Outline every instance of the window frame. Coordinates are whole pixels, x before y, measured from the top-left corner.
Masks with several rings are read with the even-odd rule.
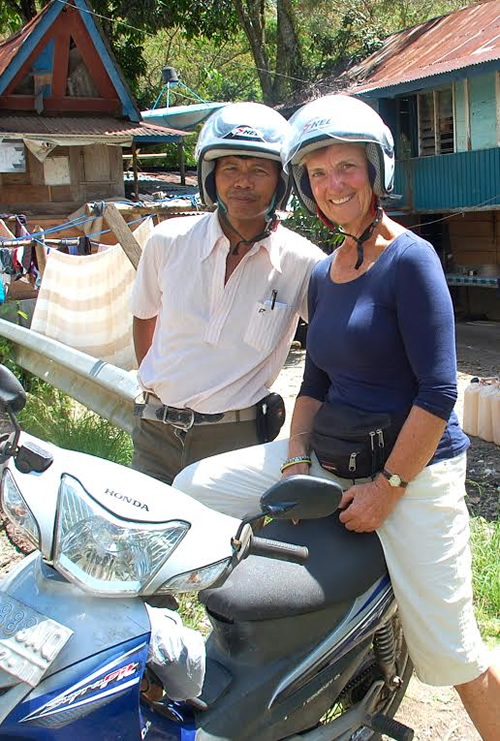
[[[456,152],[456,136],[455,87],[454,84],[437,89],[425,91],[417,93],[418,142],[418,157],[434,156],[442,154],[450,154]],[[451,94],[451,115],[447,117],[442,117],[440,109],[440,94]],[[442,131],[442,125],[446,118],[451,119],[452,130],[451,141],[451,148],[444,146],[443,141],[445,137]],[[431,110],[427,120],[423,122],[423,101],[424,97],[428,99],[431,95]],[[431,125],[430,128],[433,140],[432,152],[430,145],[430,136],[427,137],[427,142],[423,142],[423,134],[424,124],[428,120]]]

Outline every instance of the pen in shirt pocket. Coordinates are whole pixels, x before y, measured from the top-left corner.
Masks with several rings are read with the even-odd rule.
[[[278,291],[274,289],[273,289],[271,293],[271,304],[270,309],[273,310],[274,310],[275,305],[277,297]]]

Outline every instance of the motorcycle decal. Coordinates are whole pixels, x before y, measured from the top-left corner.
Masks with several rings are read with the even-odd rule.
[[[141,730],[141,741],[143,741],[146,737],[152,726],[152,722],[148,720],[146,722]]]
[[[108,495],[133,506],[142,510],[149,512],[148,506],[144,503],[136,499],[109,488],[105,488],[104,494]]]
[[[116,696],[123,693],[131,687],[138,684],[141,679],[147,644],[143,644],[120,656],[54,697],[36,710],[21,718],[19,722],[39,722],[49,718],[53,720],[48,724],[52,726],[64,725],[68,722],[74,722],[75,716],[75,709],[81,709],[77,714],[81,716],[95,710],[97,705],[107,704]],[[54,716],[62,716],[57,719],[54,724]]]
[[[391,586],[390,581],[389,575],[388,574],[382,578],[379,583],[375,590],[371,592],[366,602],[361,605],[360,608],[354,617],[355,618],[361,613],[378,597],[379,593],[385,591]]]

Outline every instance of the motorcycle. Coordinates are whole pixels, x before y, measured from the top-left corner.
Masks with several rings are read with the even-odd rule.
[[[138,741],[374,741],[384,734],[400,741],[411,741],[414,732],[392,718],[404,696],[412,671],[380,543],[375,533],[357,534],[347,531],[336,516],[342,490],[334,483],[308,476],[292,476],[270,488],[261,498],[261,510],[240,521],[207,508],[175,489],[118,464],[44,443],[22,433],[16,417],[25,404],[25,392],[10,371],[0,365],[0,408],[10,417],[12,432],[0,436],[1,502],[3,513],[37,549],[14,567],[0,585],[0,739],[28,741]],[[206,670],[201,694],[181,701],[147,664],[151,630],[147,601],[186,592],[198,593],[212,627],[206,643]],[[255,521],[265,515],[267,524],[255,535]],[[151,681],[158,693],[151,695]]]

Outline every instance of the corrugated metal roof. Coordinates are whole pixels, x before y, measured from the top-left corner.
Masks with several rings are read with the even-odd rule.
[[[44,9],[33,18],[19,31],[0,43],[0,74],[6,69],[11,60],[36,26],[46,11],[46,9]]]
[[[86,139],[95,137],[97,139],[104,137],[120,139],[128,137],[154,137],[172,135],[183,136],[189,132],[186,132],[144,122],[135,123],[110,117],[86,116],[58,116],[18,115],[0,114],[0,136],[6,137],[11,136],[18,138],[22,136],[40,137],[40,138],[53,136],[70,138],[81,137]]]
[[[453,13],[433,19],[404,31],[391,35],[379,50],[349,71],[349,77],[357,81],[349,87],[348,92],[359,93],[397,85],[500,59],[500,0],[492,0],[469,6]]]

